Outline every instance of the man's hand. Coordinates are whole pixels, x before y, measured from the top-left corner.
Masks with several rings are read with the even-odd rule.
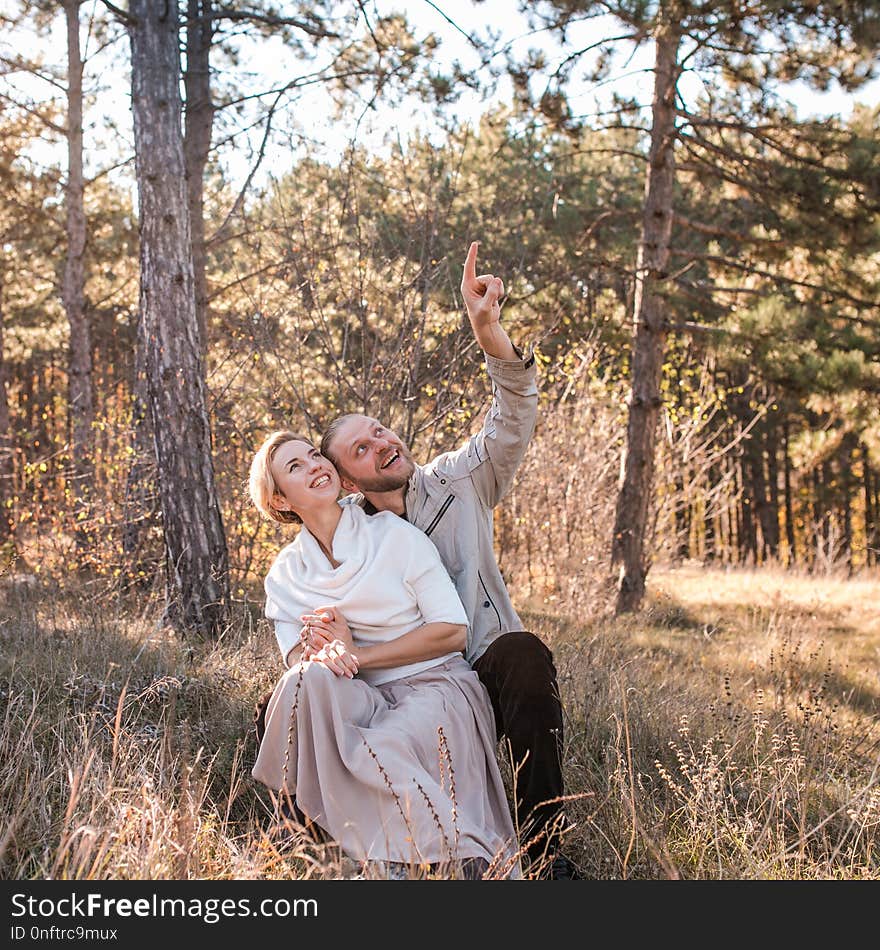
[[[478,343],[487,354],[503,360],[515,360],[519,358],[506,332],[500,325],[501,301],[504,295],[504,286],[501,278],[488,274],[477,276],[476,271],[476,264],[479,242],[472,242],[466,257],[461,285],[461,290],[471,325]]]

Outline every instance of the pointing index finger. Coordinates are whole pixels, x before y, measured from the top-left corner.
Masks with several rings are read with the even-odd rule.
[[[473,241],[470,246],[466,258],[464,266],[464,281],[470,283],[476,280],[476,263],[478,250],[480,241]]]

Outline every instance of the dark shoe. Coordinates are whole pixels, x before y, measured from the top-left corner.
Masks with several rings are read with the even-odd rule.
[[[464,880],[483,880],[484,875],[489,868],[489,864],[484,858],[475,857],[462,859],[460,869],[460,878]]]
[[[557,853],[552,862],[550,867],[549,880],[581,880],[580,876],[575,866],[569,859],[560,853]]]
[[[274,691],[269,691],[262,696],[256,704],[253,713],[253,722],[256,735],[257,745],[259,748],[266,730],[266,721],[265,721],[267,706]]]

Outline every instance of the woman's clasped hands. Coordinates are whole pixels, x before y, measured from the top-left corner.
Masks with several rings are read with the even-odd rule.
[[[303,659],[324,665],[338,676],[345,676],[350,679],[358,673],[359,667],[358,659],[354,653],[354,645],[350,629],[344,617],[333,606],[317,607],[313,612],[301,615],[300,619],[303,624],[301,636],[303,644]]]

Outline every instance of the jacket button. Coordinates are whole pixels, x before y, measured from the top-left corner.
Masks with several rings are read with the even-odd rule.
[[[446,480],[445,479],[441,479],[441,484],[444,485],[446,484]]]
[[[484,608],[488,608],[490,605],[490,601],[486,600],[485,602],[484,600],[483,606]]]

